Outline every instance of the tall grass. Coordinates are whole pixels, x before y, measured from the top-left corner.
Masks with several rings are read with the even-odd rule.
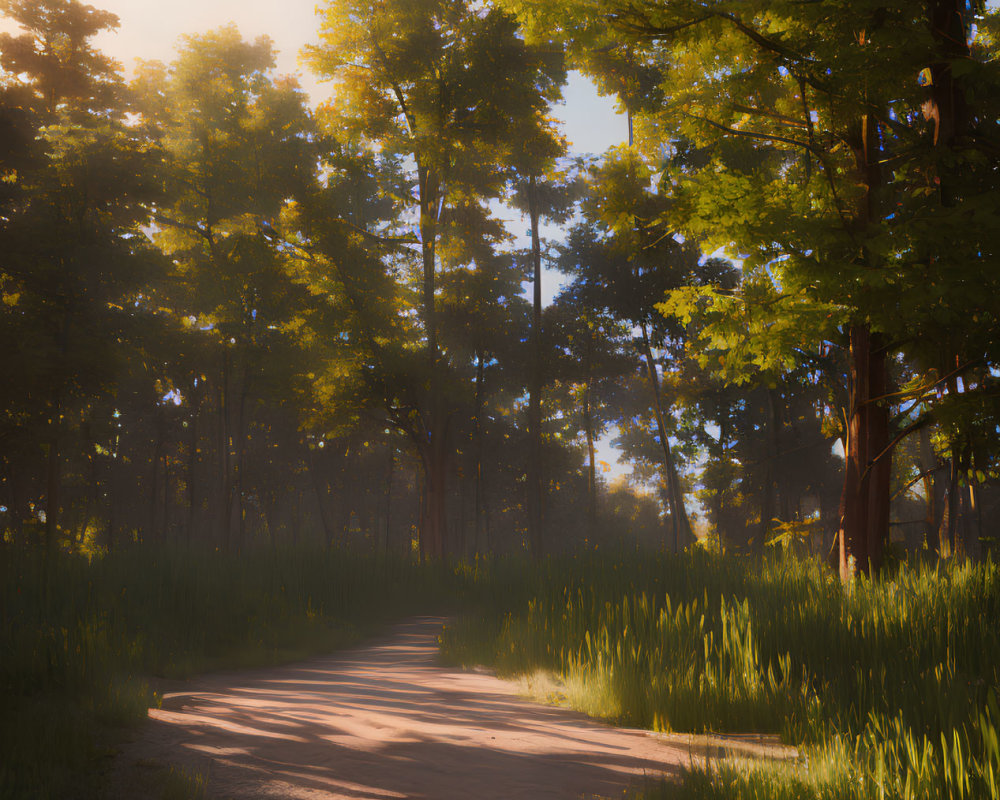
[[[250,553],[237,557],[214,552],[136,549],[89,560],[83,557],[0,550],[0,760],[0,797],[44,798],[97,793],[99,778],[93,767],[108,750],[102,730],[142,719],[153,698],[145,679],[152,677],[181,677],[209,669],[274,663],[344,646],[386,619],[450,606],[461,597],[464,580],[448,568],[343,552],[311,550]],[[94,784],[80,786],[81,775]]]
[[[88,796],[79,775],[93,776],[107,741],[99,729],[143,718],[152,696],[144,682],[150,676],[182,677],[201,670],[288,660],[351,642],[384,620],[412,613],[467,608],[475,611],[447,628],[442,638],[443,655],[455,662],[491,664],[506,673],[556,672],[571,703],[593,714],[660,730],[777,732],[802,747],[798,763],[725,763],[689,773],[682,785],[649,790],[648,797],[709,798],[1000,798],[997,686],[1000,670],[1000,577],[997,566],[907,567],[881,582],[859,581],[848,589],[814,563],[790,560],[748,561],[696,552],[680,556],[592,553],[530,565],[514,560],[477,561],[451,568],[349,553],[311,550],[250,553],[238,558],[216,553],[134,550],[93,559],[0,550],[0,797],[33,797]]]
[[[482,621],[469,619],[447,630],[442,646],[453,661],[485,661],[508,673],[529,673],[542,667],[561,675],[569,702],[586,711],[631,724],[665,730],[780,732],[787,741],[805,743],[808,759],[797,765],[727,766],[709,780],[705,773],[694,773],[685,784],[686,797],[863,797],[868,798],[997,797],[998,770],[996,688],[1000,670],[1000,577],[994,564],[940,568],[902,566],[891,579],[858,582],[848,589],[815,564],[790,560],[742,561],[695,553],[677,557],[587,556],[547,564],[529,580],[532,596],[526,603],[503,602],[483,608]]]

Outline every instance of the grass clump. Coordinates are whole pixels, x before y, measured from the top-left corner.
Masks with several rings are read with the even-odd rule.
[[[137,548],[95,558],[0,549],[0,749],[0,798],[87,796],[99,795],[99,766],[115,738],[113,729],[140,721],[155,699],[145,680],[150,677],[180,678],[211,669],[259,666],[287,661],[348,645],[383,622],[409,613],[439,610],[462,596],[456,572],[440,565],[419,565],[406,560],[332,550],[284,550],[227,555],[215,552]]]
[[[680,784],[661,783],[636,794],[636,800],[825,800],[928,800],[991,799],[1000,797],[1000,766],[996,745],[995,700],[989,700],[993,710],[969,726],[952,730],[950,736],[942,733],[938,740],[908,728],[899,716],[892,720],[874,719],[862,735],[831,734],[823,742],[807,746],[796,762],[731,760],[690,770]]]
[[[469,620],[446,631],[442,645],[453,660],[478,659],[508,674],[528,674],[544,668],[558,675],[568,702],[582,710],[634,725],[664,730],[780,733],[786,741],[804,745],[800,764],[728,764],[709,774],[692,771],[680,797],[815,797],[848,798],[997,797],[997,722],[994,690],[1000,676],[1000,579],[996,565],[904,566],[884,581],[860,581],[848,588],[813,563],[784,559],[751,562],[696,553],[679,556],[582,557],[547,563],[530,579],[532,597],[521,605],[511,602],[484,607],[482,620]]]
[[[192,773],[177,767],[170,767],[162,769],[161,782],[161,790],[160,794],[161,800],[205,800],[207,796],[207,781],[204,775]]]

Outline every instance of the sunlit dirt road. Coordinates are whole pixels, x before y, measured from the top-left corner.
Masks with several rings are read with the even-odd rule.
[[[422,798],[434,800],[622,797],[625,789],[646,777],[674,776],[691,757],[689,748],[640,731],[612,728],[568,710],[535,704],[518,698],[515,685],[484,674],[440,667],[437,660],[437,638],[442,619],[419,618],[393,628],[386,637],[337,654],[281,668],[206,676],[186,685],[184,691],[164,694],[162,708],[149,711],[149,722],[120,756],[128,765],[175,765],[206,778],[211,798],[349,798],[353,799]]]

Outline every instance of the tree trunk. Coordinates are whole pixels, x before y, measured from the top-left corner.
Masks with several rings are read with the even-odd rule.
[[[845,452],[846,466],[841,505],[840,556],[840,575],[845,580],[852,578],[858,569],[868,574],[880,569],[884,543],[888,536],[890,496],[891,450],[889,446],[889,410],[881,399],[887,392],[886,356],[879,333],[873,333],[868,322],[855,321],[850,327],[849,376],[849,419]],[[877,120],[864,113],[848,132],[859,180],[866,190],[859,199],[854,220],[856,230],[862,237],[879,219],[878,196],[882,183],[880,160],[881,155]],[[868,270],[879,270],[879,266],[866,248],[859,256],[861,265]]]
[[[722,528],[722,523],[725,506],[725,486],[721,483],[717,486],[715,494],[711,501],[711,505],[719,546],[720,554],[724,554],[726,550],[725,545],[725,533]],[[719,437],[716,449],[715,457],[720,464],[724,463],[726,456],[726,446],[728,439],[729,416],[730,408],[720,406],[719,421]]]
[[[395,448],[390,437],[387,443],[388,455],[388,460],[384,480],[383,506],[384,510],[384,529],[385,533],[384,548],[384,554],[387,558],[390,553],[391,532],[392,488],[395,466]]]
[[[541,368],[542,342],[541,319],[541,263],[539,229],[539,215],[535,177],[533,173],[529,180],[528,200],[531,229],[531,251],[533,271],[533,312],[530,348],[528,428],[529,444],[527,479],[527,511],[529,540],[533,556],[537,559],[541,557],[543,545],[542,526],[542,513],[543,497],[541,460],[542,456],[541,441]]]
[[[150,467],[150,487],[147,530],[148,534],[148,541],[159,543],[162,539],[159,529],[160,513],[159,497],[160,469],[164,446],[164,432],[163,409],[158,404],[154,411],[154,450]]]
[[[330,517],[325,498],[327,490],[320,478],[319,456],[317,454],[317,450],[310,450],[310,462],[308,470],[315,494],[321,523],[323,527],[326,547],[332,547],[335,537],[334,524]]]
[[[958,521],[960,516],[961,500],[960,480],[961,462],[957,447],[953,446],[951,452],[949,480],[947,500],[947,516],[945,536],[949,555],[954,556],[959,554],[960,541],[956,535],[958,527]]]
[[[969,56],[969,29],[972,19],[972,12],[968,7],[968,0],[930,0],[929,5],[929,21],[932,34],[938,47],[940,59],[930,65],[931,77],[931,112],[929,116],[935,120],[934,144],[951,147],[968,132],[969,111],[964,92],[953,74],[952,64]],[[940,185],[942,204],[946,206],[953,205],[952,185],[947,175],[942,175]]]
[[[958,525],[962,512],[960,479],[964,469],[964,449],[960,439],[956,436],[949,444],[950,456],[950,467],[948,491],[946,536],[948,553],[951,556],[959,555],[962,549],[962,542],[958,535]],[[957,377],[953,375],[946,380],[948,394],[952,397],[957,397],[959,390]],[[957,367],[961,362],[957,357],[955,363]]]
[[[973,550],[973,555],[977,560],[981,560],[983,555],[982,540],[984,536],[982,513],[982,508],[980,500],[978,487],[970,483],[969,494],[970,511],[975,514],[975,528],[974,532],[975,540],[975,546]]]
[[[47,473],[45,535],[46,550],[51,551],[56,548],[59,529],[59,518],[61,471],[61,420],[62,408],[58,394],[53,408],[52,433],[49,445],[47,464]]]
[[[974,485],[971,478],[967,478],[968,484],[962,493],[962,512],[960,518],[960,527],[963,551],[966,558],[973,560],[979,560],[980,554],[979,539],[974,521],[974,516],[976,512],[976,503],[974,491]],[[967,452],[964,460],[965,474],[969,476],[969,457]]]
[[[300,487],[296,493],[297,497],[295,506],[294,521],[294,526],[292,530],[292,544],[297,547],[299,544],[303,521],[303,514],[302,505],[305,491]]]
[[[873,571],[880,569],[884,559],[884,547],[889,542],[890,522],[892,451],[888,450],[890,443],[890,413],[885,401],[870,401],[868,407],[868,419],[870,442],[869,459],[878,459],[870,465],[869,506],[867,537],[867,548]],[[873,351],[870,357],[871,368],[869,382],[870,398],[884,398],[889,394],[888,375],[883,339],[879,334],[873,334],[871,340]]]
[[[640,325],[647,370],[653,395],[655,420],[664,456],[664,468],[667,485],[667,492],[670,515],[670,523],[671,545],[673,552],[678,552],[694,540],[686,511],[683,494],[680,490],[679,478],[669,443],[662,406],[659,380],[645,322]]]
[[[196,517],[197,501],[197,480],[199,404],[195,395],[192,399],[192,410],[190,423],[190,434],[186,482],[187,480],[188,509],[185,536],[188,545],[192,544]]]
[[[117,520],[118,503],[117,482],[117,468],[116,459],[112,459],[109,464],[107,474],[109,501],[107,505],[107,515],[105,541],[109,552],[114,551],[118,545]]]
[[[592,405],[593,383],[593,367],[594,335],[593,328],[588,323],[585,359],[586,386],[584,396],[583,422],[588,454],[587,487],[587,525],[588,539],[592,540],[597,532],[598,513],[597,504],[596,460],[595,439]]]
[[[584,414],[584,424],[588,455],[587,490],[588,494],[587,507],[587,519],[588,537],[592,540],[597,532],[597,522],[598,518],[597,505],[596,460],[594,429],[591,408],[591,381],[589,377],[585,393]]]
[[[488,549],[485,538],[483,467],[484,445],[484,420],[485,410],[484,387],[484,356],[483,352],[478,352],[475,391],[474,447],[475,457],[474,523],[475,535],[475,546],[477,553]]]
[[[446,517],[447,479],[447,453],[444,446],[443,435],[434,438],[422,454],[425,472],[423,527],[421,534],[422,552],[427,559],[439,559],[445,556]]]
[[[841,502],[840,545],[840,573],[843,580],[851,579],[858,568],[867,570],[869,563],[866,538],[868,506],[868,476],[866,470],[869,458],[868,449],[868,436],[864,406],[868,397],[868,370],[867,357],[870,347],[868,326],[854,326],[850,332],[850,363],[849,386],[850,404],[849,419],[845,445],[845,477]]]
[[[925,521],[925,534],[929,552],[941,554],[941,527],[944,514],[945,486],[942,467],[933,449],[929,430],[926,426],[920,429],[920,460],[921,470],[925,475],[923,482],[926,506]]]
[[[246,516],[244,502],[244,486],[246,430],[245,418],[249,387],[247,359],[244,353],[231,368],[232,375],[230,393],[230,399],[236,392],[235,388],[238,380],[239,391],[235,409],[235,420],[232,419],[232,408],[227,415],[227,422],[229,429],[227,439],[227,527],[227,539],[231,547],[232,521],[236,516],[236,534],[235,549],[239,550],[245,545],[246,529]]]
[[[229,391],[230,369],[228,350],[224,349],[222,355],[221,379],[217,394],[218,408],[219,442],[218,446],[219,460],[219,514],[221,518],[222,550],[228,550],[231,545],[231,497],[232,487],[231,483],[230,428]]]
[[[427,338],[425,356],[428,371],[427,424],[418,444],[425,474],[423,507],[420,535],[422,557],[437,559],[443,557],[446,538],[447,453],[445,448],[448,418],[442,392],[442,368],[440,351],[438,347],[435,287],[436,283],[436,241],[438,216],[440,207],[440,185],[432,171],[418,162],[421,251],[423,267],[423,282],[422,301],[424,309],[424,324]]]
[[[173,543],[170,537],[171,527],[171,495],[172,497],[171,485],[172,475],[171,475],[169,451],[165,448],[161,455],[163,476],[163,497],[161,531],[161,540],[165,542],[169,542]]]
[[[429,529],[427,518],[427,491],[426,486],[428,469],[425,463],[422,470],[423,472],[423,480],[421,483],[419,491],[418,526],[418,534],[417,541],[419,562],[424,563],[426,559],[425,546],[427,542],[427,538],[423,533]],[[423,462],[423,454],[421,450],[421,459]]]
[[[885,352],[880,347],[880,336],[872,333],[867,325],[853,325],[850,330],[850,415],[845,450],[846,466],[841,505],[840,548],[840,571],[842,579],[849,580],[858,570],[870,574],[880,568],[883,554],[883,544],[888,536],[891,460],[888,432],[888,409],[876,400],[885,394],[886,380]]]
[[[465,559],[470,555],[469,548],[469,537],[467,529],[467,497],[468,481],[463,473],[458,475],[457,486],[457,524],[449,529],[453,536],[450,551],[455,554],[461,559]]]
[[[62,386],[57,386],[54,392],[52,405],[51,434],[47,468],[46,513],[45,529],[46,551],[50,552],[55,548],[60,528],[60,514],[61,462],[62,458],[61,445],[63,406]],[[70,329],[69,311],[64,308],[60,327],[59,376],[65,374],[69,353]]]
[[[269,544],[272,552],[276,552],[278,545],[277,541],[278,525],[278,501],[276,492],[266,489],[261,492],[260,497],[261,509],[267,530]]]
[[[778,455],[779,418],[774,396],[774,390],[765,389],[765,400],[767,413],[766,454],[763,483],[761,489],[761,515],[758,532],[754,540],[754,549],[761,553],[767,542],[767,534],[770,529],[775,513],[775,484],[776,460]]]
[[[967,100],[960,81],[954,76],[952,64],[969,58],[969,32],[972,21],[972,11],[966,0],[930,0],[928,7],[929,26],[937,48],[937,58],[930,66],[931,73],[929,111],[928,117],[935,122],[933,144],[955,151],[968,132],[970,116]],[[942,557],[954,555],[961,545],[961,540],[956,537],[958,521],[961,511],[959,476],[962,467],[958,442],[951,442],[951,466],[949,480],[945,535],[941,538],[939,551]],[[960,167],[950,164],[939,169],[937,174],[941,205],[946,208],[955,206],[960,194]],[[957,381],[953,377],[948,383],[949,393],[957,393]],[[961,359],[956,355],[956,367]]]
[[[5,481],[8,491],[8,511],[11,522],[11,533],[13,543],[19,546],[25,546],[23,527],[23,509],[25,504],[21,500],[21,494],[18,483],[18,472],[12,464],[12,459],[5,456],[3,460],[4,464]]]

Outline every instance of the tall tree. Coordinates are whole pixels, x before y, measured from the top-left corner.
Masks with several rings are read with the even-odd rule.
[[[23,347],[4,347],[4,371],[11,394],[5,398],[4,435],[8,472],[18,472],[17,458],[38,464],[28,453],[35,448],[44,449],[45,475],[33,492],[35,505],[44,511],[45,537],[51,547],[67,532],[62,520],[64,471],[68,454],[94,452],[90,436],[98,398],[111,396],[137,313],[134,299],[145,276],[156,265],[137,227],[144,217],[139,201],[155,195],[147,178],[152,161],[141,126],[130,125],[123,83],[114,63],[92,47],[91,40],[99,32],[117,26],[117,17],[72,0],[9,0],[1,8],[24,32],[0,35],[0,55],[7,106],[4,113],[23,149],[8,151],[6,162],[24,152],[27,120],[34,125],[34,160],[21,161],[12,177],[19,192],[6,208],[0,229],[3,253],[3,327],[19,336]],[[13,514],[22,515],[26,505],[22,485]]]
[[[571,169],[557,168],[557,158],[566,154],[566,141],[558,134],[551,119],[538,115],[521,120],[520,130],[515,131],[511,148],[512,204],[528,216],[530,227],[530,257],[532,288],[531,352],[529,357],[528,392],[528,432],[529,444],[527,481],[528,536],[532,551],[538,558],[543,552],[543,518],[544,508],[542,442],[542,409],[544,348],[542,285],[542,245],[540,227],[542,220],[565,222],[572,207],[577,183]]]
[[[594,541],[599,534],[599,486],[596,448],[598,438],[605,433],[617,417],[621,404],[622,384],[638,371],[629,325],[604,309],[586,302],[586,287],[577,282],[571,285],[558,296],[549,310],[550,340],[548,372],[553,376],[554,405],[563,412],[563,424],[572,440],[582,434],[586,449],[587,493],[586,511],[588,539]]]
[[[423,365],[425,376],[417,401],[417,413],[406,425],[424,466],[425,488],[422,539],[424,553],[432,557],[443,555],[445,545],[449,432],[455,411],[448,399],[448,354],[440,347],[437,291],[442,220],[454,210],[483,219],[482,201],[501,193],[504,146],[517,129],[516,120],[537,116],[556,92],[563,77],[560,59],[553,59],[548,51],[526,46],[513,19],[496,8],[452,0],[393,1],[374,5],[353,0],[334,0],[322,9],[321,46],[310,50],[309,62],[322,77],[335,79],[335,98],[328,111],[329,124],[349,139],[366,142],[383,153],[405,157],[411,167],[400,197],[414,213],[420,264],[420,316],[424,339]]]
[[[272,349],[279,347],[284,328],[307,293],[286,274],[284,253],[274,227],[290,198],[303,195],[314,181],[315,166],[304,96],[292,80],[273,77],[274,58],[269,39],[245,42],[233,25],[205,35],[184,37],[179,56],[169,69],[158,63],[145,64],[135,80],[145,118],[162,129],[164,197],[151,208],[156,243],[176,266],[172,291],[159,299],[197,333],[208,333],[214,341],[218,364],[205,369],[210,376],[193,396],[212,388],[218,417],[218,473],[219,521],[225,546],[238,546],[244,540],[248,434],[260,391],[263,363]]]
[[[994,315],[978,301],[968,308],[965,285],[992,256],[992,242],[977,234],[975,252],[962,252],[966,263],[952,262],[944,231],[953,214],[931,210],[925,192],[936,176],[925,167],[933,143],[931,121],[946,109],[943,97],[927,99],[916,78],[925,68],[947,86],[941,91],[955,99],[944,74],[975,73],[987,95],[995,82],[984,59],[976,65],[965,50],[972,15],[938,3],[869,2],[852,4],[850,15],[829,4],[787,2],[635,3],[601,0],[595,15],[593,4],[568,2],[556,9],[519,6],[546,27],[546,38],[561,26],[580,52],[615,52],[615,59],[591,58],[587,63],[609,81],[615,76],[609,60],[636,78],[621,82],[622,90],[641,109],[641,138],[659,151],[666,138],[674,154],[663,183],[678,201],[672,212],[675,223],[744,259],[744,268],[774,277],[784,300],[832,310],[825,338],[840,340],[849,353],[849,402],[845,430],[846,470],[842,498],[841,569],[844,576],[878,567],[888,532],[890,456],[897,437],[933,418],[933,402],[915,386],[901,393],[889,384],[887,368],[895,352],[912,352],[912,331],[926,322],[929,336],[939,339],[947,307],[976,309],[961,328],[970,332]],[[981,138],[965,137],[966,164],[979,163],[982,178],[991,173],[993,158],[985,140],[996,119],[984,113],[973,125]],[[920,397],[921,419],[889,418],[892,403]],[[921,359],[939,375],[965,371],[980,355],[971,354],[946,371]],[[961,202],[969,213],[986,211],[981,201],[966,194]],[[644,91],[641,78],[655,82],[657,92]]]
[[[483,237],[472,260],[474,266],[455,267],[441,277],[442,338],[451,353],[456,353],[456,363],[470,365],[463,371],[463,377],[473,385],[473,391],[466,401],[469,413],[462,416],[467,419],[468,449],[465,472],[473,476],[473,547],[464,551],[485,552],[489,550],[489,501],[494,465],[489,464],[486,455],[499,397],[505,386],[508,392],[525,384],[525,349],[530,330],[529,306],[521,295],[522,269],[515,254],[498,250],[498,242]]]
[[[664,364],[661,358],[668,343],[682,343],[683,331],[675,326],[672,332],[654,306],[667,290],[683,285],[699,262],[700,251],[692,242],[673,237],[671,230],[663,223],[664,198],[657,194],[652,183],[653,172],[639,152],[630,147],[612,151],[592,172],[592,181],[583,203],[584,221],[570,232],[560,258],[561,268],[579,280],[581,298],[594,309],[602,310],[634,329],[633,346],[641,361],[650,414],[662,464],[662,478],[670,514],[670,546],[681,550],[693,541],[677,459],[671,443],[674,421],[664,390],[664,378],[677,364]]]

